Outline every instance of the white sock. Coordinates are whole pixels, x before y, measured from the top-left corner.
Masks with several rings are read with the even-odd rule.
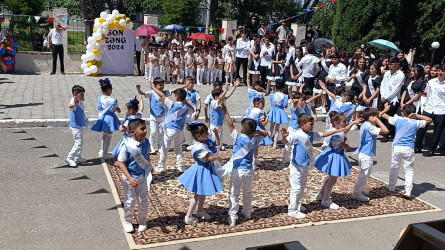
[[[104,155],[106,153],[105,151],[107,139],[108,138],[107,134],[108,135],[107,133],[103,133],[102,138],[102,145],[101,149]]]
[[[107,134],[106,140],[104,146],[104,150],[103,154],[105,155],[108,154],[109,149],[112,137],[112,134]]]

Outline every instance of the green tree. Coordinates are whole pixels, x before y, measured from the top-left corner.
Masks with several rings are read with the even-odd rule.
[[[355,47],[375,39],[384,39],[392,41],[397,37],[401,23],[401,4],[402,0],[394,0],[390,1],[384,0],[375,0],[371,1],[357,0],[349,0],[347,1],[338,1],[336,4],[336,13],[334,18],[332,31],[334,42],[338,47],[346,48],[349,51],[353,51]]]
[[[333,20],[335,16],[336,12],[336,9],[335,4],[330,1],[323,1],[320,3],[328,5],[326,7],[317,9],[314,13],[311,20],[310,19],[310,24],[314,26],[319,25],[322,33],[324,37],[326,37],[330,39],[332,38],[332,34]]]
[[[159,20],[160,24],[165,25],[174,24],[185,25],[190,26],[198,24],[199,10],[199,6],[202,1],[200,0],[180,0],[182,1],[174,0],[162,0],[162,7],[164,11],[164,14],[160,16]]]
[[[445,1],[441,0],[428,0],[422,3],[419,3],[418,7],[420,15],[417,19],[416,24],[416,31],[411,38],[418,43],[414,46],[416,49],[416,54],[415,54],[417,62],[430,62],[431,50],[431,42],[437,41],[441,43],[440,48],[436,52],[436,58],[435,63],[439,63],[442,58],[445,54],[445,20],[444,16],[445,10]]]
[[[124,14],[125,12],[127,16],[132,16],[138,13],[147,14],[148,14],[155,10],[163,8],[162,7],[162,0],[129,0],[124,2]]]
[[[51,10],[58,7],[67,8],[68,14],[71,18],[71,16],[83,17],[82,12],[80,6],[80,1],[76,0],[44,0],[44,9],[47,10]]]
[[[43,8],[43,4],[44,0],[29,0],[25,1],[19,0],[5,0],[6,5],[7,7],[12,13],[17,14],[34,15],[38,15],[42,12]]]

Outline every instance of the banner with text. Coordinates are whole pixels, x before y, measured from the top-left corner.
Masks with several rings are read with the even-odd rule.
[[[124,31],[120,30],[110,30],[106,36],[106,41],[104,46],[104,50],[102,60],[102,74],[123,75],[130,75],[134,73],[134,38],[133,31],[128,29]]]

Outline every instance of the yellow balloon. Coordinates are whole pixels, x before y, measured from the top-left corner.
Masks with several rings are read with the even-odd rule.
[[[99,49],[93,49],[93,54],[95,55],[99,55],[100,52]]]
[[[117,20],[113,20],[112,24],[116,27],[119,25],[119,21]]]
[[[92,62],[90,63],[94,65],[98,62],[94,59],[89,62]]]
[[[125,31],[127,29],[123,26],[118,27],[121,29],[119,30]]]
[[[96,33],[97,31],[97,29],[93,29],[93,33]]]
[[[89,69],[92,65],[92,63],[90,61],[88,64],[87,62],[87,66]]]
[[[126,22],[128,25],[131,21],[130,18],[126,18]]]
[[[97,71],[96,73],[91,73],[91,76],[97,76],[98,75]]]
[[[121,17],[122,19],[126,19],[127,18],[125,14],[121,14]]]
[[[100,40],[105,40],[105,38],[106,38],[104,34],[102,34],[102,39]]]
[[[116,18],[116,20],[120,20],[121,19],[121,15],[117,15]]]
[[[98,61],[96,65],[97,67],[101,67],[102,66],[102,62],[100,61]]]
[[[97,40],[96,42],[98,45],[101,41],[102,40]]]
[[[113,23],[110,23],[108,27],[108,29],[114,29],[114,27],[115,27]]]
[[[101,23],[101,24],[105,22],[106,21],[102,18],[99,18],[99,23]]]

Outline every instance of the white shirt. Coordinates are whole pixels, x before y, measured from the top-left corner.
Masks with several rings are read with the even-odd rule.
[[[293,47],[290,47],[288,52],[286,56],[285,65],[285,67],[289,67],[291,59],[294,58],[296,49],[295,50],[295,46],[291,46]]]
[[[265,45],[261,48],[260,57],[260,66],[267,66],[267,67],[271,66],[272,59],[272,55],[274,51],[274,47],[270,46],[272,45],[270,43],[268,47],[265,46]],[[268,53],[265,57],[264,54],[265,52],[269,52]]]
[[[432,114],[441,115],[445,114],[445,81],[440,82],[438,78],[434,78],[428,82],[427,92],[427,96],[428,100],[424,109],[424,111]]]
[[[265,36],[265,32],[264,29],[260,28],[258,30],[258,35],[262,36],[263,38]]]
[[[289,32],[289,29],[287,27],[281,26],[278,28],[277,28],[276,32],[278,35],[279,40],[282,41],[286,40],[286,36]]]
[[[236,44],[236,57],[239,58],[248,58],[248,53],[250,46],[250,42],[248,38],[247,37],[244,41],[242,38],[238,38]]]
[[[329,68],[329,72],[327,76],[327,78],[334,79],[336,79],[335,83],[338,87],[341,83],[342,82],[347,80],[347,70],[345,65],[341,63],[336,64],[338,65],[331,64]]]
[[[140,37],[135,37],[134,40],[135,46],[135,50],[139,52],[142,50],[142,46],[141,45],[144,39],[143,39]]]
[[[235,45],[229,46],[231,45],[227,44],[222,48],[222,54],[223,58],[225,58],[227,53],[230,49],[232,49],[232,53],[234,53],[236,48],[236,46]]]
[[[391,103],[394,103],[399,101],[401,97],[400,94],[403,83],[405,76],[402,72],[403,71],[398,70],[393,74],[392,75],[390,70],[389,70],[384,74],[380,89],[382,98],[383,98]]]
[[[62,35],[64,30],[63,29],[57,30],[54,28],[55,29],[51,29],[48,35],[48,38],[51,38],[52,44],[55,45],[59,45],[63,44],[63,37]]]
[[[393,147],[393,151],[396,152],[411,154],[412,154],[414,149],[413,148],[408,146],[404,146],[394,145]],[[388,123],[394,126],[399,119],[409,119],[406,117],[400,117],[402,116],[395,115],[394,117],[390,117],[388,120]],[[418,120],[416,121],[417,125],[417,129],[426,127],[426,121],[424,120]]]
[[[178,40],[174,39],[172,40],[171,40],[170,44],[176,44],[178,45],[183,44]]]
[[[317,73],[317,69],[316,64],[317,64],[319,59],[314,55],[312,54],[308,54],[303,57],[297,65],[297,68],[302,68],[303,71],[302,76],[306,78],[313,78],[315,77]]]

